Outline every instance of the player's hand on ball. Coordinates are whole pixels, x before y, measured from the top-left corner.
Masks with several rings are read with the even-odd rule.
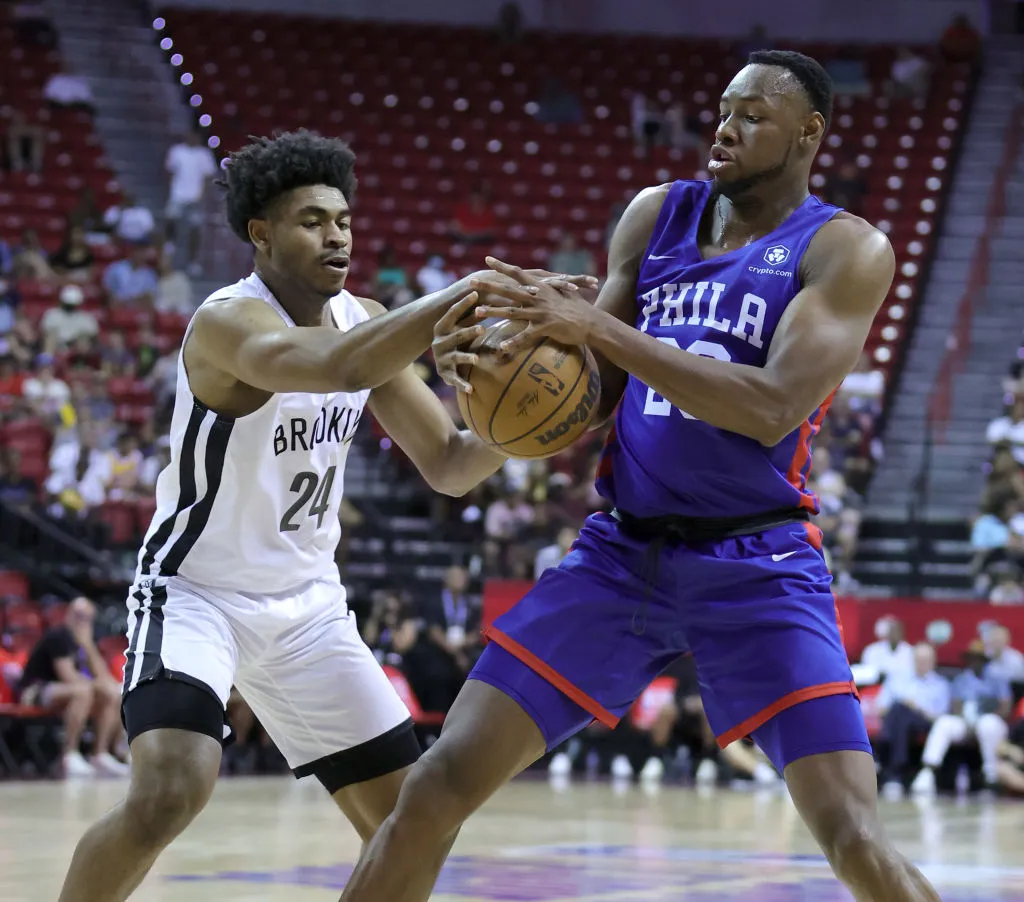
[[[460,364],[475,364],[478,358],[476,354],[466,350],[470,344],[485,333],[486,327],[478,321],[459,322],[468,316],[479,300],[479,292],[473,291],[449,308],[448,312],[435,324],[433,341],[431,346],[437,371],[442,380],[456,388],[467,393],[472,393],[472,388],[468,382],[460,377],[457,369]],[[490,288],[495,284],[488,282]]]
[[[508,277],[508,281],[497,282],[472,279],[470,284],[481,296],[476,312],[477,318],[498,317],[525,323],[525,327],[518,335],[502,344],[499,349],[507,354],[513,354],[521,347],[532,344],[540,337],[547,337],[566,345],[586,344],[595,311],[574,282],[557,277],[540,277],[489,256],[486,263],[496,272]]]

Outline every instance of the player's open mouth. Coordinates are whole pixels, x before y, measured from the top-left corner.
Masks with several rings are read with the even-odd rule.
[[[729,152],[718,146],[712,146],[708,166],[709,171],[713,171],[721,168],[729,164],[735,164],[735,160]]]
[[[323,261],[323,265],[337,272],[347,272],[349,264],[349,258],[339,256],[329,258]]]

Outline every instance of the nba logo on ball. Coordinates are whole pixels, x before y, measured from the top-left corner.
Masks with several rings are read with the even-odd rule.
[[[786,247],[779,244],[768,249],[764,255],[764,261],[770,265],[777,266],[784,264],[788,259],[790,255],[790,250]]]

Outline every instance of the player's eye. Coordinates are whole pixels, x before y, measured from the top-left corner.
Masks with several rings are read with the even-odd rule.
[[[762,117],[748,115],[748,116],[744,117],[746,121],[752,124],[756,124],[757,122],[761,121]]]
[[[343,231],[348,231],[351,227],[351,222],[344,220],[337,223],[338,228]]]
[[[302,226],[303,228],[310,229],[319,227],[319,221],[315,220],[311,220],[303,223]]]

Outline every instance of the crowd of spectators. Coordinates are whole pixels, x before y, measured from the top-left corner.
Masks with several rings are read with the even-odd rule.
[[[1024,380],[1024,346],[1022,346],[1002,387],[1005,411],[988,424],[985,435],[991,453],[985,463],[986,481],[978,512],[971,524],[974,587],[976,594],[998,604],[1024,604]]]

